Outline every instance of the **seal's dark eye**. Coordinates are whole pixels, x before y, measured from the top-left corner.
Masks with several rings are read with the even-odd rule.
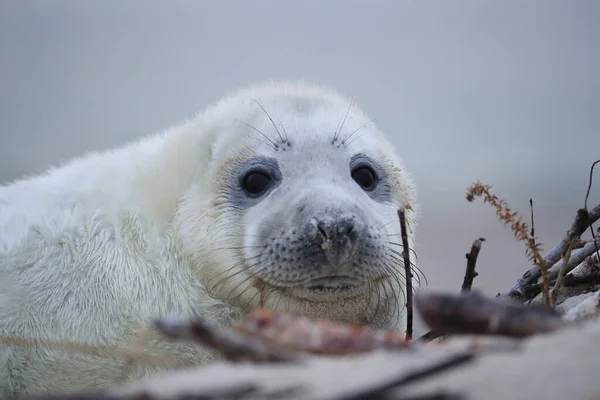
[[[250,171],[243,177],[242,182],[243,187],[249,194],[253,196],[257,196],[263,193],[270,185],[272,180],[270,176],[263,172],[259,171]]]
[[[372,189],[375,185],[377,181],[377,177],[374,171],[370,167],[364,166],[360,166],[353,170],[351,175],[354,181],[364,189],[367,190]]]

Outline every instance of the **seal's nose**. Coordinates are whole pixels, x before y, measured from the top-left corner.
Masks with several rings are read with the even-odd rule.
[[[355,255],[359,245],[360,233],[362,225],[359,219],[353,215],[335,217],[333,218],[329,216],[320,218],[313,218],[311,221],[312,237],[315,245],[319,247],[326,257],[329,263],[334,266],[341,266],[347,263]]]

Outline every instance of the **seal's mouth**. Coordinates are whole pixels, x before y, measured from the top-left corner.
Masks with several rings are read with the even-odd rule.
[[[329,296],[341,294],[346,295],[360,290],[363,286],[363,282],[355,278],[343,277],[325,277],[309,281],[301,287],[306,291],[310,292],[314,295],[318,295]]]

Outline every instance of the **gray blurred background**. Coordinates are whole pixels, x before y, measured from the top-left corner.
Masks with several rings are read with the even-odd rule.
[[[497,221],[493,210],[479,200],[472,205],[464,199],[465,189],[475,179],[494,185],[494,192],[529,219],[528,198],[534,198],[536,231],[546,251],[562,237],[578,207],[582,207],[591,163],[600,156],[600,3],[596,0],[560,1],[556,0],[502,1],[297,0],[211,1],[70,0],[0,1],[0,182],[35,173],[92,149],[105,149],[146,134],[157,132],[187,117],[236,87],[271,78],[304,79],[329,86],[356,97],[358,102],[392,138],[418,185],[422,216],[418,232],[419,265],[429,277],[429,287],[458,291],[462,280],[466,253],[475,237],[488,238],[481,253],[476,285],[491,295],[508,289],[521,272],[529,268],[522,243],[516,243],[510,230]],[[600,172],[590,202],[600,202]]]

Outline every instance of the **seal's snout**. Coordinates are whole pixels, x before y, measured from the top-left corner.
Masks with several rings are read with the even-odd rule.
[[[319,218],[317,217],[311,219],[309,230],[311,230],[309,236],[315,246],[323,252],[328,262],[334,266],[341,266],[348,263],[358,250],[361,233],[363,229],[363,225],[359,219],[353,215],[343,215],[336,217],[327,216]]]

